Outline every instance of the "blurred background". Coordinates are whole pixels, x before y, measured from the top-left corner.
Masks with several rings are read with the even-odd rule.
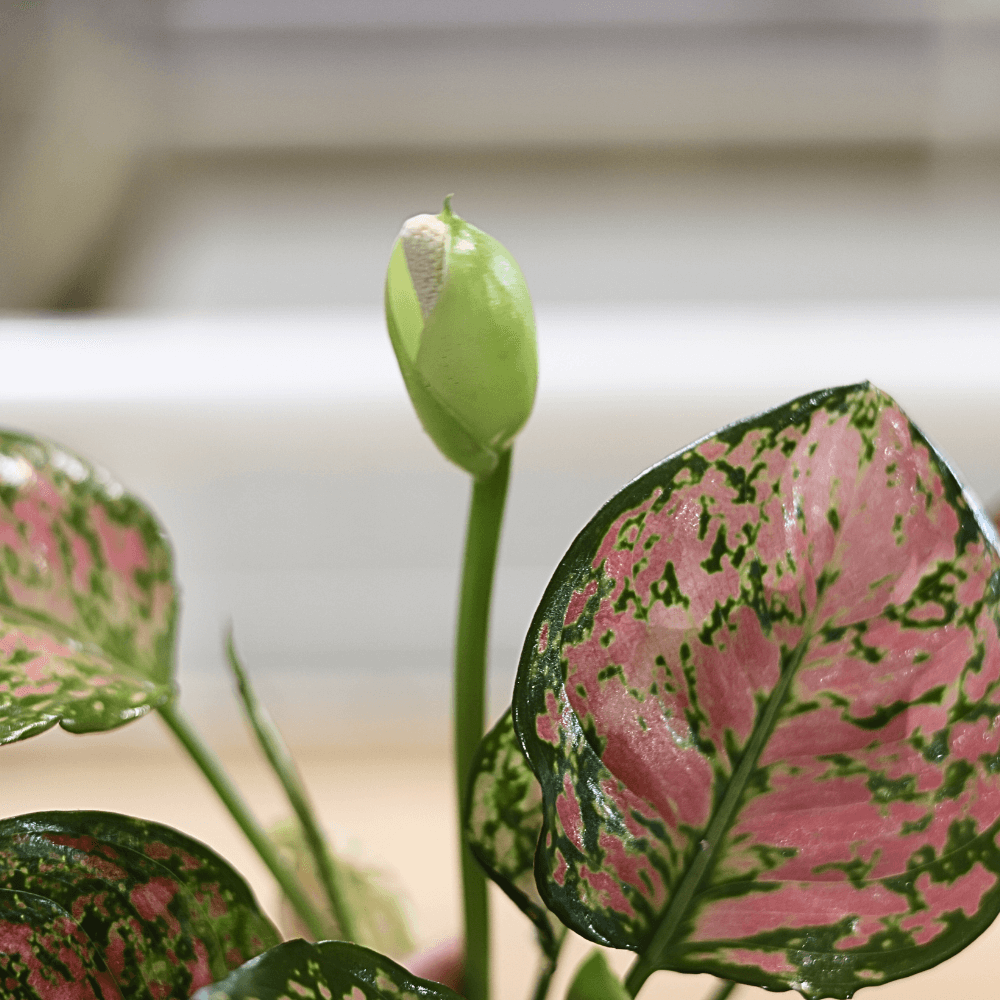
[[[301,755],[328,825],[361,857],[396,867],[411,896],[419,940],[432,944],[457,928],[447,766],[450,644],[468,481],[437,454],[412,414],[381,323],[381,288],[389,250],[403,220],[455,193],[455,210],[508,245],[525,271],[538,311],[541,373],[537,411],[519,440],[499,574],[492,645],[492,714],[507,706],[522,636],[549,574],[579,528],[616,487],[676,448],[726,422],[821,386],[869,378],[896,396],[988,504],[1000,500],[1000,401],[1000,2],[868,0],[616,0],[483,3],[476,0],[8,0],[0,15],[0,423],[52,437],[106,466],[155,508],[174,540],[184,604],[178,674],[187,711],[241,778],[268,820],[283,810],[245,738],[220,651],[228,621],[263,697]],[[9,810],[83,805],[141,812],[203,836],[248,871],[268,903],[274,891],[155,719],[85,740],[56,733],[1,751],[10,768]],[[972,950],[947,966],[880,995],[992,995]],[[511,997],[526,992],[530,968],[517,956],[531,936],[501,904],[501,957]],[[668,985],[673,998],[702,995],[705,984],[690,979]]]

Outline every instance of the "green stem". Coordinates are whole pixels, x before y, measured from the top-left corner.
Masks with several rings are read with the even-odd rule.
[[[532,1000],[546,1000],[553,976],[557,967],[560,952],[566,936],[565,928],[559,937],[554,954],[548,955],[543,953],[543,964],[538,975],[532,996]]]
[[[532,1000],[544,1000],[547,996],[556,967],[557,963],[547,958],[537,978],[535,988],[532,995]]]
[[[295,910],[317,940],[323,937],[323,919],[315,909],[293,873],[284,862],[276,849],[223,769],[217,757],[204,743],[174,702],[157,709],[162,718],[200,769],[272,874]]]
[[[486,878],[466,845],[461,815],[473,757],[484,734],[487,648],[491,594],[509,477],[511,453],[509,448],[502,454],[495,472],[474,481],[466,537],[455,652],[454,713],[454,747],[465,930],[465,995],[468,1000],[489,1000],[489,917]]]
[[[282,785],[287,797],[299,820],[330,907],[343,940],[356,941],[356,931],[352,914],[345,898],[338,870],[316,818],[296,765],[279,730],[264,706],[260,704],[238,657],[231,630],[227,636],[226,651],[248,719],[267,759]]]
[[[715,991],[708,1000],[726,1000],[737,986],[738,984],[732,981],[722,981]]]

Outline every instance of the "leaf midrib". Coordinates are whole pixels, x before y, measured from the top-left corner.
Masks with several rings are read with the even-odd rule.
[[[814,636],[808,631],[793,651],[761,714],[735,772],[727,785],[725,793],[706,830],[704,840],[709,845],[696,855],[659,922],[651,940],[634,964],[626,980],[626,987],[633,998],[651,973],[662,967],[661,962],[688,912],[691,903],[700,888],[704,877],[718,856],[725,833],[732,823],[744,791],[772,734],[792,681]]]

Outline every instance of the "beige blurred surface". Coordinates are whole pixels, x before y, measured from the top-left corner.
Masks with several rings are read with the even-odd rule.
[[[426,948],[457,933],[459,924],[453,796],[447,754],[400,745],[397,732],[385,745],[358,746],[353,753],[321,751],[300,754],[300,765],[322,820],[348,857],[394,872],[407,896],[419,945]],[[147,718],[116,732],[83,738],[55,730],[27,742],[2,748],[4,816],[44,809],[88,808],[127,812],[172,825],[210,845],[245,874],[267,912],[277,913],[274,883],[197,771],[172,741],[154,752],[140,747],[129,729],[160,726],[157,718]],[[1000,942],[1000,928],[996,925],[957,957],[926,973],[878,988],[877,1000],[992,1000],[997,996],[993,960]],[[500,892],[493,893],[495,1000],[528,1000],[537,957],[529,924]],[[223,761],[260,817],[270,823],[287,815],[281,794],[249,742],[220,748]],[[641,995],[649,1000],[707,1000],[715,982],[709,977],[660,972],[650,980]],[[564,996],[570,975],[591,946],[571,935],[550,995],[555,1000]],[[741,987],[735,996],[747,1000],[770,995],[755,988]],[[612,965],[623,972],[630,963],[628,953],[612,953]]]

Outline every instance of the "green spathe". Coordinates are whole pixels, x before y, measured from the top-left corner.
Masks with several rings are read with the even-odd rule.
[[[445,456],[478,478],[490,474],[531,413],[537,382],[537,352],[532,303],[522,273],[508,251],[499,242],[451,212],[449,196],[438,219],[448,228],[444,246],[443,284],[424,319],[401,238],[396,241],[390,261],[385,288],[385,310],[390,337],[407,389],[423,426]]]

